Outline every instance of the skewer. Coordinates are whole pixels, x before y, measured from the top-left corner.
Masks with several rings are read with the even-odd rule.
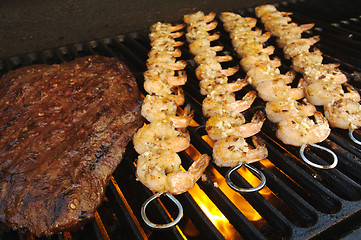
[[[316,168],[323,169],[331,169],[335,168],[338,162],[338,158],[336,154],[334,152],[327,148],[317,144],[313,144],[307,145],[308,144],[303,144],[300,149],[300,153],[301,157],[305,163],[306,162],[309,165]],[[317,164],[311,161],[305,156],[304,152],[306,148],[306,147],[311,146],[317,148],[318,148],[327,152],[331,154],[333,158],[333,163],[329,165],[323,165]]]
[[[261,65],[254,65],[247,63],[244,69],[247,73],[248,79],[252,86],[258,90],[267,91],[272,88],[268,87],[269,84],[274,87],[277,86],[277,91],[284,90],[284,93],[276,92],[273,97],[272,94],[264,94],[264,92],[258,92],[260,97],[265,101],[270,102],[283,100],[288,101],[294,101],[304,97],[303,88],[303,80],[301,80],[297,88],[290,89],[286,84],[293,81],[294,75],[290,74],[282,75],[272,60],[268,57],[263,57]],[[315,135],[315,139],[310,139],[311,143],[306,144],[303,140],[304,136],[298,136],[296,132],[294,138],[289,136],[294,130],[301,131],[301,130],[292,127],[292,122],[295,126],[298,123],[289,117],[285,116],[285,119],[278,119],[278,117],[272,116],[272,119],[278,123],[277,137],[287,144],[301,146],[300,151],[300,156],[305,163],[311,166],[322,169],[328,169],[333,168],[338,164],[337,156],[330,150],[314,143],[313,140],[320,138],[319,140],[322,141],[329,135],[330,130],[327,123],[328,132],[325,126],[320,126],[320,131],[325,131],[322,137]],[[239,25],[234,24],[232,29],[225,29],[229,31],[232,38],[232,43],[237,46],[236,50],[238,55],[242,58],[255,55],[261,52],[265,55],[265,52],[260,44],[264,42],[264,39],[260,39],[262,33],[257,30],[252,30],[253,26],[247,26],[248,19],[243,18],[239,15],[237,17]],[[304,151],[307,146],[313,146],[329,152],[333,157],[333,163],[328,166],[324,166],[316,164],[306,158]],[[253,36],[243,41],[239,41],[235,32],[241,29],[243,29],[243,36]],[[298,124],[306,130],[305,135],[309,134],[307,129],[312,127],[307,125],[307,121],[305,122],[301,119]],[[317,113],[316,124],[324,124],[322,113]],[[229,13],[221,13],[221,20],[227,25]],[[300,41],[303,43],[311,44],[318,41],[319,38],[312,38],[308,40]],[[258,46],[252,51],[243,46],[244,42],[247,42],[247,46]],[[305,109],[308,116],[312,115],[315,113],[308,114],[313,109]],[[274,46],[268,46],[273,49],[268,53],[269,55],[273,54]],[[287,17],[284,24],[286,24],[291,20]],[[299,111],[295,110],[292,114],[298,115]],[[301,28],[301,29],[310,27],[308,24]],[[282,14],[279,17],[287,16],[289,14]],[[296,139],[292,139],[297,137],[297,142],[295,144]],[[252,32],[256,32],[258,34],[253,34]],[[255,12],[259,14],[259,10]],[[280,79],[284,79],[283,83]],[[308,138],[312,138],[311,134]],[[245,63],[241,61],[240,64]]]
[[[307,83],[305,86],[306,93],[316,88],[325,89],[322,95],[327,95],[329,99],[323,99],[319,101],[317,96],[308,95],[307,97],[316,104],[323,105],[326,116],[327,108],[330,109],[330,104],[335,102],[344,100],[346,98],[351,98],[357,100],[358,109],[361,109],[359,102],[361,97],[357,91],[351,91],[345,94],[342,89],[342,84],[348,88],[346,83],[347,77],[337,68],[339,64],[322,64],[322,54],[317,48],[312,52],[308,51],[312,45],[320,40],[319,36],[314,36],[307,39],[301,37],[301,33],[312,28],[313,24],[298,25],[289,21],[284,22],[280,21],[272,27],[268,28],[274,36],[278,37],[278,43],[283,49],[286,57],[292,60],[294,69],[302,73]],[[350,139],[357,144],[361,146],[361,142],[353,136],[354,129],[361,126],[361,121],[354,120],[361,114],[361,110],[354,116],[346,120],[344,116],[342,121],[350,121],[346,124],[339,125],[334,123],[335,118],[332,113],[327,116],[331,126],[344,129],[348,129]],[[272,5],[264,5],[256,8],[256,15],[260,17],[265,26],[272,26],[270,19],[279,18],[280,12]],[[348,109],[345,105],[342,115],[349,115],[349,112],[354,111],[354,106]],[[286,35],[283,29],[294,32],[300,32],[290,37]],[[269,18],[262,16],[270,16]],[[341,105],[334,107],[341,107]]]
[[[231,178],[231,174],[241,168],[243,164],[243,162],[240,162],[239,164],[227,171],[226,176],[226,181],[229,186],[234,190],[241,193],[250,193],[254,192],[259,191],[265,186],[266,182],[266,178],[264,174],[258,169],[248,164],[244,164],[245,167],[253,172],[257,175],[257,177],[261,179],[261,183],[257,186],[252,188],[243,188],[239,187],[232,182]]]
[[[181,204],[172,194],[166,193],[155,193],[142,204],[141,211],[141,216],[144,221],[149,227],[157,229],[165,229],[173,227],[178,224],[181,219],[182,219],[183,213],[183,208]],[[164,195],[174,202],[178,209],[178,214],[176,218],[172,221],[168,223],[164,224],[154,223],[150,221],[146,214],[146,209],[149,203],[161,197],[163,195]]]
[[[189,124],[194,114],[187,105],[182,116],[177,115],[177,107],[184,104],[184,97],[183,92],[180,86],[185,84],[187,79],[184,69],[187,63],[182,60],[177,61],[177,57],[181,56],[181,51],[177,48],[184,43],[173,39],[183,35],[184,33],[174,32],[183,29],[184,25],[171,26],[173,25],[158,22],[151,27],[151,32],[149,35],[151,42],[151,47],[146,64],[148,69],[144,74],[144,88],[148,94],[146,96],[143,102],[141,113],[150,123],[139,129],[133,138],[134,147],[139,155],[137,160],[136,175],[138,180],[151,190],[156,193],[146,200],[141,207],[141,216],[144,222],[150,227],[158,229],[163,229],[172,227],[178,224],[183,215],[183,208],[181,204],[173,195],[184,193],[194,186],[196,182],[202,175],[209,163],[209,159],[208,155],[202,155],[189,167],[188,171],[182,171],[181,166],[181,160],[177,152],[181,151],[189,147],[190,143],[189,131],[186,128]],[[177,217],[169,223],[163,224],[152,223],[147,216],[146,211],[148,204],[163,195],[166,196],[175,203],[179,211]]]
[[[214,29],[205,26],[217,26],[217,24],[208,23],[213,20],[215,13],[211,13],[207,15],[200,11],[193,14],[186,15],[184,20],[188,25],[187,29],[188,31],[187,36],[193,36],[188,38],[190,52],[195,55],[194,59],[198,65],[196,71],[196,75],[200,82],[201,94],[207,95],[202,104],[203,114],[209,118],[207,124],[223,125],[223,119],[226,114],[233,119],[232,123],[239,126],[232,130],[236,132],[243,128],[246,133],[246,127],[242,128],[243,116],[241,112],[249,108],[255,98],[254,92],[250,92],[241,100],[236,101],[233,92],[238,91],[248,84],[246,80],[238,80],[233,83],[228,83],[228,76],[231,76],[238,72],[238,67],[222,69],[221,62],[233,60],[231,56],[216,56],[217,52],[222,50],[224,46],[211,46],[210,42],[219,39],[211,37],[215,35],[209,35],[208,31]],[[242,167],[243,160],[238,159],[237,164],[221,162],[221,156],[216,154],[216,150],[225,148],[220,142],[224,143],[228,137],[220,136],[220,140],[216,138],[211,131],[212,126],[207,125],[206,129],[210,138],[216,141],[213,151],[213,159],[216,165],[221,166],[225,166],[232,165],[230,169],[225,176],[227,184],[234,190],[241,193],[248,193],[258,191],[265,186],[266,179],[263,173],[247,164],[244,165],[257,175],[262,180],[259,186],[250,188],[240,188],[233,183],[230,176],[233,172]],[[261,124],[258,130],[249,135],[243,136],[235,136],[233,137],[243,141],[240,145],[245,148],[239,150],[241,154],[246,156],[248,151],[258,151],[256,150],[249,150],[248,147],[243,145],[244,137],[248,137],[258,133],[263,124],[264,118],[256,118],[257,122],[251,124]],[[195,34],[188,33],[194,30],[190,27],[196,24],[199,28]],[[225,120],[224,124],[234,125]],[[268,153],[261,155],[265,158]],[[228,159],[232,163],[235,160]],[[226,149],[232,151],[231,147]],[[233,27],[233,23],[228,27]],[[231,116],[232,114],[239,116]],[[258,161],[258,158],[253,161]],[[219,111],[214,109],[221,109]]]

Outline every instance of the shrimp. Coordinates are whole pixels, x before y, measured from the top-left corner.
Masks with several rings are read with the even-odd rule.
[[[203,95],[216,94],[221,94],[227,92],[235,92],[240,90],[247,85],[248,85],[248,81],[245,79],[238,79],[234,82],[228,83],[228,79],[225,75],[222,75],[218,76],[213,79],[205,79],[199,82],[200,89],[200,93]]]
[[[291,118],[299,116],[313,116],[316,110],[316,107],[308,102],[307,99],[303,98],[301,102],[295,100],[290,98],[284,98],[286,99],[281,99],[273,101],[267,102],[266,105],[265,109],[267,116],[268,120],[274,123],[276,123],[286,118],[291,117]]]
[[[361,127],[361,106],[358,100],[346,98],[342,98],[329,103],[324,106],[324,113],[329,122],[330,126],[339,128],[344,129],[350,129],[348,128],[355,129]]]
[[[264,114],[260,111],[254,115],[250,123],[245,123],[246,121],[242,113],[231,113],[219,115],[214,115],[206,121],[206,130],[208,134],[211,139],[216,141],[229,136],[236,136],[246,138],[254,135],[258,133],[261,129],[265,120]]]
[[[230,37],[235,48],[237,48],[243,45],[244,43],[254,41],[263,42],[267,41],[267,40],[263,38],[266,38],[268,39],[268,34],[270,33],[266,33],[262,34],[262,30],[261,29],[251,30],[244,29],[243,27],[238,27],[237,25],[237,28],[235,28],[229,32]]]
[[[296,71],[302,73],[304,72],[305,68],[315,66],[321,65],[323,60],[322,53],[320,50],[316,49],[313,50],[313,51],[300,54],[296,56],[292,59],[292,68]]]
[[[290,18],[291,17],[279,15],[269,14],[271,15],[267,15],[260,20],[264,23],[265,30],[272,32],[278,31],[277,30],[277,28],[281,26],[287,25],[287,24],[293,20]],[[263,22],[262,20],[263,18]]]
[[[308,38],[303,38],[296,40],[293,42],[287,45],[283,48],[284,54],[286,59],[292,59],[296,56],[300,54],[303,54],[309,52],[310,47],[320,40],[320,38],[319,36],[316,36]]]
[[[228,55],[224,56],[217,56],[217,52],[210,49],[206,49],[194,57],[194,59],[197,64],[208,63],[213,61],[220,62],[225,62],[230,61],[233,59],[232,56]]]
[[[239,70],[237,66],[228,68],[227,69],[223,69],[220,63],[215,60],[213,62],[203,63],[198,66],[195,71],[196,77],[200,80],[208,79],[212,79],[220,75],[231,76],[233,75]]]
[[[354,89],[350,84],[344,84],[348,92],[344,92],[342,85],[334,82],[330,82],[324,81],[325,82],[317,81],[304,87],[305,91],[305,95],[309,102],[317,106],[325,105],[335,100],[342,98],[350,98],[354,99],[358,101],[360,100],[360,96],[356,89]]]
[[[283,99],[288,97],[289,98],[293,99],[298,100],[304,97],[304,90],[302,85],[302,81],[300,81],[299,86],[294,88],[291,88],[291,86],[287,85],[284,79],[274,79],[276,80],[269,81],[265,81],[260,84],[257,85],[256,88],[259,97],[261,98],[265,101],[273,101]]]
[[[327,120],[322,114],[321,112],[316,111],[313,116],[314,116],[314,121],[308,117],[304,116],[290,117],[284,119],[278,122],[278,128],[276,132],[276,136],[282,141],[286,144],[297,146],[301,146],[304,144],[313,144],[324,141],[329,135],[331,131]]]
[[[185,100],[183,92],[181,87],[175,86],[174,86],[168,83],[167,80],[160,78],[153,77],[151,78],[147,78],[144,82],[144,90],[150,94],[153,94],[167,98],[174,101],[178,106],[183,105]]]
[[[147,66],[149,70],[160,68],[168,68],[172,70],[183,70],[186,66],[187,65],[186,61],[182,60],[176,61],[171,61],[170,58],[167,62],[164,58],[164,61],[156,59],[157,58],[149,58],[146,63]]]
[[[304,68],[303,76],[306,82],[309,84],[316,81],[331,81],[340,84],[346,83],[347,81],[347,77],[340,69],[336,68],[340,65],[338,64],[321,64],[319,65],[315,65],[308,67]]]
[[[267,13],[278,12],[277,8],[274,5],[268,4],[264,5],[262,5],[255,8],[255,10],[256,16],[260,18],[263,15]]]
[[[254,68],[258,66],[265,66],[269,64],[271,68],[277,68],[281,66],[281,62],[279,58],[275,58],[271,60],[269,55],[263,52],[259,52],[259,53],[251,55],[248,55],[241,59],[240,61],[240,65],[241,65],[243,70],[247,72]]]
[[[163,193],[167,192],[174,195],[183,193],[191,189],[202,175],[209,164],[210,158],[207,154],[202,155],[189,167],[188,171],[181,171],[181,160],[178,154],[168,149],[156,149],[154,150],[145,152],[140,155],[137,160],[137,165],[136,174],[137,180],[141,181],[143,184],[151,190],[156,192]]]
[[[169,122],[173,126],[177,128],[184,128],[188,126],[193,117],[193,113],[190,109],[190,106],[186,106],[182,115],[177,117],[177,106],[175,102],[164,97],[155,95],[147,95],[144,100],[142,106],[141,112],[142,116],[146,118],[150,122],[156,122],[154,121],[163,122]]]
[[[259,65],[251,69],[247,72],[247,79],[250,84],[254,87],[256,87],[260,84],[262,84],[267,81],[273,81],[279,79],[283,79],[287,85],[288,84],[290,83],[294,80],[295,76],[294,72],[290,71],[285,74],[281,74],[279,69],[274,67],[269,64],[265,65]]]
[[[229,136],[229,137],[221,139],[214,144],[213,151],[213,159],[215,164],[220,167],[233,167],[242,162],[246,163],[250,163],[258,161],[265,159],[268,155],[268,151],[266,146],[261,138],[253,137],[252,141],[255,147],[256,148],[251,149],[243,137],[239,137],[233,136]]]
[[[288,27],[278,28],[277,30],[276,37],[278,34],[278,37],[276,41],[278,45],[278,46],[282,48],[295,41],[299,39],[301,39],[302,35],[303,32],[311,29],[314,27],[314,24],[305,24],[297,26],[297,24],[293,23],[291,23],[287,25],[284,25]]]
[[[289,12],[284,12],[276,11],[274,12],[266,12],[260,16],[261,22],[265,23],[269,22],[273,20],[278,20],[277,23],[277,25],[285,25],[293,20],[288,16],[293,14]],[[282,20],[284,21],[279,21]]]
[[[163,51],[155,50],[151,49],[148,54],[148,57],[151,58],[155,56],[156,55],[162,54],[166,54],[172,56],[176,58],[181,56],[182,53],[180,49],[179,48],[175,48],[171,51],[166,51],[168,50]]]
[[[237,14],[233,14],[236,15],[238,15],[233,18],[235,19],[229,19],[228,20],[229,16],[224,16],[229,14],[226,13],[225,12],[221,13],[221,20],[223,23],[224,28],[228,31],[231,31],[235,29],[236,28],[241,28],[245,30],[250,30],[256,26],[257,22],[258,21],[254,18],[248,17],[241,17],[241,16]]]
[[[164,36],[156,38],[150,43],[153,51],[174,51],[174,48],[178,47],[184,44],[183,42],[179,41],[175,41],[174,39],[167,36]]]
[[[171,125],[171,123],[165,122],[152,122],[144,126],[137,131],[133,138],[133,142],[135,150],[140,154],[149,151],[154,148],[170,149],[175,152],[179,152],[184,150],[189,147],[190,143],[190,139],[189,132],[184,128],[180,128],[178,129]]]
[[[203,116],[210,117],[216,114],[221,114],[231,112],[229,111],[236,112],[242,112],[248,109],[252,104],[257,96],[255,91],[250,91],[240,100],[236,100],[234,93],[229,92],[218,94],[212,95],[208,95],[203,101],[202,106]]]
[[[218,22],[214,21],[213,22],[209,22],[206,20],[201,15],[204,13],[201,14],[197,14],[200,16],[196,16],[197,20],[188,22],[186,19],[188,27],[187,25],[187,30],[186,37],[187,41],[191,43],[192,42],[197,39],[203,38],[207,38],[210,34],[208,32],[216,28],[218,24]],[[185,20],[189,15],[184,17]],[[190,18],[192,18],[196,15],[192,15],[194,16]]]
[[[260,41],[248,41],[250,42],[246,42],[240,46],[235,49],[240,58],[243,58],[249,55],[252,55],[257,54],[261,52],[265,53],[269,55],[273,54],[275,48],[273,47],[275,46],[269,46],[265,48],[263,47],[263,43]]]
[[[149,70],[150,68],[151,70],[152,66],[158,67],[158,65],[164,63],[168,64],[172,64],[176,62],[176,58],[173,56],[169,54],[166,53],[168,52],[159,52],[156,54],[151,54],[151,57],[148,58],[146,62],[146,66],[147,66]]]
[[[184,25],[182,24],[176,25],[174,26],[168,23],[165,23],[157,22],[150,27],[150,34],[148,35],[151,41],[163,36],[168,37],[170,36],[174,38],[180,37],[178,31],[184,28]]]
[[[184,15],[183,19],[186,24],[191,24],[191,23],[200,21],[209,22],[213,21],[216,15],[216,13],[215,12],[211,12],[207,15],[204,14],[204,12],[200,11],[193,13],[185,15]]]
[[[257,21],[255,18],[247,17],[243,17],[240,15],[235,13],[229,12],[222,12],[220,15],[220,17],[221,21],[225,23],[232,22],[237,22],[237,24],[242,23],[242,24],[246,23],[248,25],[252,25],[250,26],[255,27],[257,23]],[[226,28],[228,32],[230,29],[229,30]]]
[[[168,68],[164,68],[160,67],[159,68],[155,68],[149,69],[143,73],[145,81],[150,78],[150,81],[158,79],[161,79],[166,81],[170,84],[174,86],[178,86],[183,85],[187,82],[187,76],[185,72],[186,71],[177,71],[177,77],[176,75],[176,71]]]
[[[204,51],[211,50],[217,52],[221,51],[223,50],[223,46],[211,46],[211,42],[210,40],[206,38],[201,38],[203,39],[197,39],[192,42],[189,44],[189,48],[190,52],[194,55],[197,55]]]

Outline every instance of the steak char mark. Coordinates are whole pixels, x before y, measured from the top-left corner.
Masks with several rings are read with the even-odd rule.
[[[27,229],[38,236],[52,234],[56,232],[75,229],[91,218],[103,199],[107,181],[121,160],[127,144],[137,130],[144,122],[140,114],[141,98],[134,76],[124,64],[116,59],[99,56],[90,56],[77,59],[69,63],[50,65],[33,65],[9,72],[1,78],[0,121],[0,221],[17,229]]]

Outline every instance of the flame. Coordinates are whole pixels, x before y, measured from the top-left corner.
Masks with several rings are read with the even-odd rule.
[[[196,184],[189,192],[200,207],[210,220],[213,223],[226,239],[235,239],[238,233],[229,221],[200,188]],[[243,196],[229,187],[224,178],[216,169],[211,166],[208,169],[210,178],[215,184],[245,216],[249,220],[254,222],[262,220],[262,216],[249,204]],[[253,186],[260,184],[260,180],[249,170],[245,167],[241,167],[238,171],[246,181],[247,181]],[[266,186],[258,192],[263,195],[268,200],[273,197],[273,193]],[[191,147],[192,148],[187,149],[187,152],[194,160],[201,155],[196,149]],[[267,159],[260,161],[265,167],[270,168],[274,167],[272,163]],[[211,147],[215,143],[207,136],[201,136]]]
[[[226,239],[233,239],[233,237],[237,231],[234,228],[229,222],[228,220],[222,213],[213,203],[201,189],[200,189],[197,184],[196,186],[192,188],[189,192],[194,199],[205,214],[216,227],[220,232]]]

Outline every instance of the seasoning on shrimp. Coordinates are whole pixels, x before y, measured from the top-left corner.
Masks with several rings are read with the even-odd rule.
[[[215,142],[213,150],[213,154],[214,162],[217,166],[224,167],[233,167],[237,165],[241,162],[248,163],[259,161],[264,159],[268,156],[268,152],[267,148],[261,138],[255,137],[251,138],[255,147],[256,148],[250,148],[248,143],[246,142],[244,138],[235,136],[228,136],[230,137],[223,138]]]
[[[181,165],[181,160],[178,154],[168,149],[158,148],[142,153],[137,160],[137,167],[136,172],[137,180],[141,181],[143,184],[151,190],[161,193],[180,194],[185,192],[192,188],[205,171],[210,159],[208,155],[204,154],[194,161],[187,171],[182,171],[180,167]]]
[[[301,146],[304,144],[308,145],[324,141],[329,135],[331,131],[327,119],[320,112],[316,111],[313,116],[314,116],[314,121],[310,118],[305,116],[301,116],[293,117],[286,118],[278,122],[278,128],[276,132],[276,136],[285,143],[296,146]]]

